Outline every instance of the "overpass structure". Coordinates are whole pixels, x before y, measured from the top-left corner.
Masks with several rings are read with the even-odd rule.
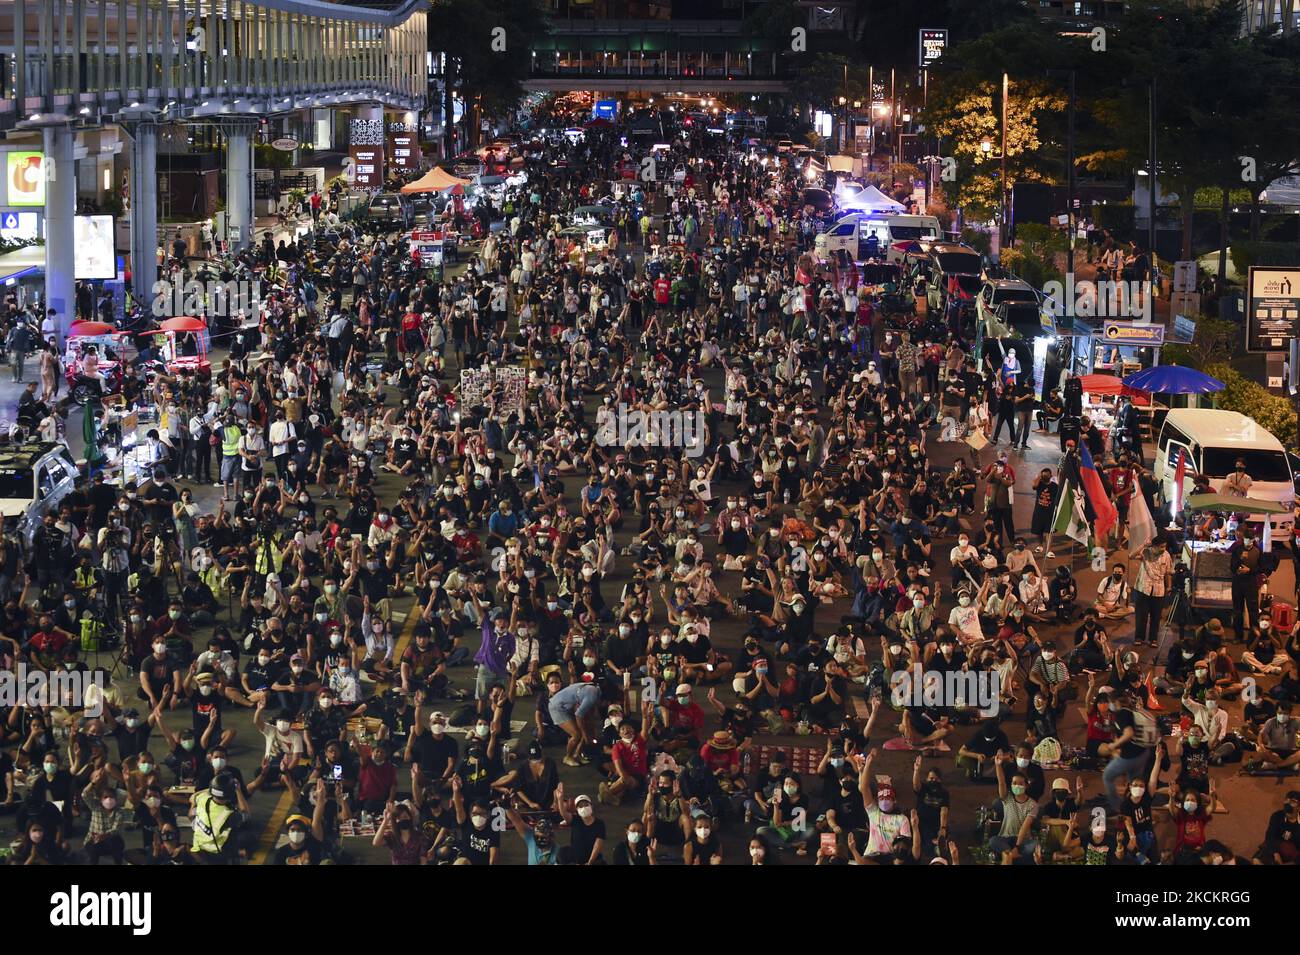
[[[534,44],[526,88],[533,91],[561,91],[579,88],[599,91],[688,92],[723,92],[754,93],[785,92],[788,75],[782,51],[770,40],[743,34],[737,21],[585,20],[557,22],[548,36]]]
[[[253,134],[261,118],[303,108],[355,105],[382,121],[384,106],[419,111],[426,97],[427,0],[404,0],[385,9],[319,0],[0,0],[0,130],[8,141],[43,153],[45,185],[46,299],[65,329],[73,313],[76,168],[96,130],[115,124],[131,137],[131,259],[135,291],[149,295],[157,276],[157,146],[160,125],[207,120],[220,126],[227,149],[227,207],[233,244],[242,248],[251,240],[253,220]]]

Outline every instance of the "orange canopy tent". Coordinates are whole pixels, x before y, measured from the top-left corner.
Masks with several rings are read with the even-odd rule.
[[[401,193],[406,194],[442,191],[457,185],[463,186],[470,184],[470,180],[461,179],[450,174],[439,167],[435,167],[422,177],[402,187]]]

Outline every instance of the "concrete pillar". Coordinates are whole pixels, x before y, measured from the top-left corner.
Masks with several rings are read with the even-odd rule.
[[[45,239],[45,306],[56,311],[59,343],[65,339],[68,327],[75,318],[75,296],[74,255],[75,244],[74,221],[76,209],[76,182],[74,152],[75,133],[69,123],[43,127],[46,170]]]
[[[254,217],[253,212],[253,161],[252,138],[256,123],[248,120],[234,120],[222,124],[227,143],[226,202],[228,240],[234,250],[242,250],[249,247],[253,240]]]
[[[154,286],[158,280],[158,241],[157,146],[158,126],[151,122],[134,124],[131,157],[130,187],[132,288],[137,299],[149,307],[153,300]]]

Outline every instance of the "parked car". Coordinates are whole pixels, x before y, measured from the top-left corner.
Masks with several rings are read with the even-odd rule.
[[[367,211],[367,218],[370,222],[386,225],[390,228],[407,229],[412,226],[413,214],[410,201],[400,193],[379,193],[371,198]]]
[[[30,548],[35,534],[46,513],[57,512],[58,503],[74,489],[78,469],[66,445],[52,442],[28,442],[0,448],[0,516],[18,518],[17,531],[24,546]]]
[[[985,337],[1000,338],[1018,331],[1023,337],[1030,338],[1041,331],[1039,295],[1029,283],[1019,279],[1004,279],[986,279],[975,300],[976,320],[983,324]]]
[[[964,244],[943,242],[931,245],[926,266],[926,289],[927,307],[942,316],[947,306],[950,283],[953,279],[962,306],[974,308],[974,299],[981,287],[982,262],[978,252]]]

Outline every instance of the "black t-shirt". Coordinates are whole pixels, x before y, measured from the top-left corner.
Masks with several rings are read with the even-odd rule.
[[[1117,729],[1117,734],[1122,735],[1125,729],[1132,728],[1136,731],[1134,713],[1129,709],[1120,709],[1115,714],[1115,721]],[[1136,742],[1136,735],[1120,747],[1119,755],[1125,759],[1135,758],[1146,750]]]
[[[481,829],[476,829],[471,822],[467,822],[461,827],[460,848],[461,855],[468,859],[472,865],[489,865],[490,849],[499,848],[500,842],[500,833],[493,829],[490,824]]]
[[[940,828],[942,809],[950,806],[950,797],[946,788],[940,783],[927,783],[923,784],[917,795],[916,811],[923,831],[933,832]]]
[[[449,759],[454,763],[458,757],[458,746],[455,739],[445,734],[440,739],[427,731],[418,736],[413,747],[412,760],[419,765],[426,778],[434,779],[440,778],[445,770]]]
[[[302,844],[296,847],[288,842],[278,847],[275,853],[275,865],[320,865],[324,852],[323,844],[314,837],[311,833],[307,833],[306,837]]]
[[[604,821],[593,816],[590,822],[585,822],[579,816],[573,819],[571,833],[571,845],[574,861],[579,864],[584,864],[590,859],[596,841],[606,839],[606,826]]]
[[[721,846],[716,832],[710,830],[708,840],[702,840],[693,835],[691,840],[694,850],[696,864],[709,865],[712,858],[721,855]]]
[[[151,654],[141,662],[141,668],[145,674],[151,690],[156,696],[162,693],[166,687],[173,684],[173,674],[177,671],[177,667],[168,656],[160,660],[155,655]]]
[[[148,723],[142,720],[140,725],[134,728],[129,728],[123,723],[117,724],[109,734],[118,740],[119,758],[123,760],[138,755],[148,749],[148,741],[151,734],[151,728]]]
[[[635,847],[625,841],[616,846],[613,852],[613,864],[618,865],[649,866],[649,860],[648,847],[644,838]]]
[[[1120,808],[1120,813],[1131,821],[1135,833],[1149,832],[1153,831],[1152,806],[1152,801],[1149,793],[1144,792],[1141,800],[1137,802],[1132,801],[1131,794],[1126,794]]]

